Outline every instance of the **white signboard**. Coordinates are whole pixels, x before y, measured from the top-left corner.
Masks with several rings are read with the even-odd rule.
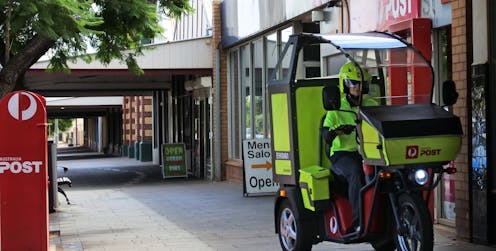
[[[253,139],[249,140],[243,140],[244,179],[245,195],[254,194],[273,193],[277,191],[279,187],[278,183],[274,182],[272,169],[272,165],[270,139]]]

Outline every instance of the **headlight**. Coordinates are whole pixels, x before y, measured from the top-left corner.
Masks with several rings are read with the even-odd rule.
[[[425,185],[428,181],[429,180],[429,176],[426,170],[424,169],[417,169],[414,173],[414,180],[417,184],[421,186]]]

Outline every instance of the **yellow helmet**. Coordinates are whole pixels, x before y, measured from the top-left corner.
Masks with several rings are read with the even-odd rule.
[[[341,68],[339,74],[339,87],[341,92],[344,93],[348,94],[349,92],[348,86],[349,87],[357,84],[361,84],[364,80],[366,84],[370,81],[371,77],[369,73],[364,69],[362,67],[361,71],[352,61],[345,63]],[[368,87],[368,85],[362,85],[362,94],[364,89]],[[362,72],[363,74],[363,80],[362,77]]]

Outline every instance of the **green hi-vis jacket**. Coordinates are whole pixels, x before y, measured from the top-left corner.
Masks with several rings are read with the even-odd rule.
[[[341,107],[339,111],[335,110],[327,111],[325,119],[323,125],[325,127],[329,127],[330,130],[334,130],[340,126],[345,125],[356,125],[356,115],[358,111],[358,106],[352,107],[345,96],[341,100]],[[356,136],[356,131],[349,134],[337,135],[332,144],[330,151],[330,157],[337,151],[358,151],[358,146]],[[371,98],[366,95],[362,96],[362,106],[374,106],[379,105],[377,101]],[[353,112],[346,112],[351,111]]]

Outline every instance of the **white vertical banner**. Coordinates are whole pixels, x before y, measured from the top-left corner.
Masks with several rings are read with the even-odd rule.
[[[279,187],[278,183],[274,182],[272,169],[271,148],[270,139],[252,139],[243,141],[243,152],[244,174],[244,191],[245,195],[275,193]]]

